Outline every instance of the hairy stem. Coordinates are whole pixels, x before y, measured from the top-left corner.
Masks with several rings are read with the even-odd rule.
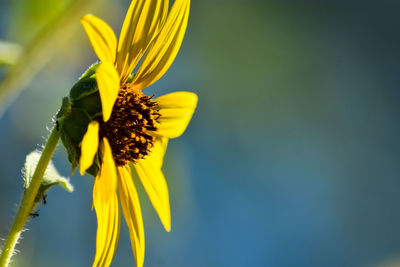
[[[9,264],[20,235],[23,228],[27,221],[32,210],[34,206],[34,201],[39,189],[43,176],[51,158],[57,145],[59,138],[59,131],[54,127],[48,139],[37,165],[29,186],[25,191],[17,214],[9,234],[3,247],[0,258],[0,267],[5,267]]]

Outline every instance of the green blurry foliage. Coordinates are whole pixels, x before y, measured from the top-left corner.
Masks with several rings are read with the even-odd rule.
[[[48,23],[56,18],[68,5],[72,1],[68,0],[54,0],[50,1],[46,0],[21,0],[17,1],[12,1],[12,7],[11,9],[12,13],[8,31],[9,38],[25,45],[31,42],[36,37],[39,32],[45,28]]]
[[[22,51],[22,47],[20,45],[13,43],[0,41],[0,67],[4,65],[10,65],[15,64],[20,56]]]

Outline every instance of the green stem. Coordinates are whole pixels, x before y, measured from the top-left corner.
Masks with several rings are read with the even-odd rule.
[[[25,191],[17,214],[12,227],[2,250],[0,258],[0,267],[7,267],[14,252],[14,250],[16,245],[23,228],[29,217],[29,215],[32,211],[34,205],[34,201],[39,189],[44,173],[57,145],[60,136],[58,130],[54,127],[50,135],[44,148],[33,175],[29,187]]]

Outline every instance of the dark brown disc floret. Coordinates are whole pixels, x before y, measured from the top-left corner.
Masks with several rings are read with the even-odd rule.
[[[148,134],[149,131],[156,131],[156,122],[160,116],[159,108],[156,102],[150,97],[145,95],[139,91],[134,91],[129,88],[129,83],[120,89],[118,97],[114,105],[110,119],[106,122],[100,120],[100,137],[106,137],[110,144],[112,151],[114,160],[117,166],[125,165],[129,162],[133,162],[146,156],[153,145],[154,137]]]

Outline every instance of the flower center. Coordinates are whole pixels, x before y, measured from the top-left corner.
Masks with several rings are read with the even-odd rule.
[[[114,160],[117,166],[123,166],[129,162],[133,162],[146,156],[153,145],[154,138],[146,132],[156,130],[155,123],[160,116],[159,108],[156,102],[152,100],[152,96],[150,97],[145,95],[141,92],[130,89],[130,84],[126,84],[120,89],[118,97],[114,105],[110,119],[106,122],[101,120],[100,125],[100,137],[106,137],[110,144]]]

